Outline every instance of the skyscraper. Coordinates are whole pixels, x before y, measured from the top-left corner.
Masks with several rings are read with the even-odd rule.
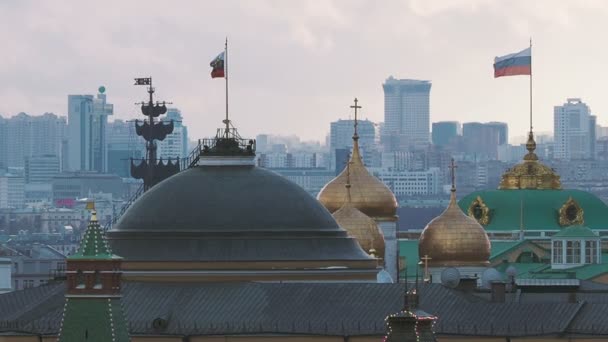
[[[396,79],[390,76],[383,85],[385,97],[385,116],[382,142],[386,151],[423,148],[430,143],[430,96],[431,82],[429,81],[406,79]]]
[[[181,111],[176,108],[168,108],[166,117],[162,120],[168,122],[173,120],[174,124],[174,128],[171,134],[168,134],[164,140],[157,142],[158,146],[158,150],[157,154],[159,158],[167,159],[168,158],[183,158],[187,157],[189,153],[188,148],[188,134],[187,127],[183,124]]]
[[[463,138],[465,145],[465,151],[470,154],[475,154],[478,158],[485,159],[496,160],[498,156],[498,146],[507,143],[508,127],[506,123],[494,122],[489,123],[469,122],[463,124]]]
[[[113,115],[113,105],[106,102],[105,87],[101,86],[96,97],[92,95],[68,95],[69,156],[69,170],[79,170],[107,172],[107,157],[106,134],[107,119],[109,115]]]
[[[0,165],[7,167],[23,167],[25,158],[43,154],[61,157],[62,153],[61,146],[66,134],[67,126],[65,117],[59,117],[51,113],[46,113],[40,116],[31,116],[25,113],[20,113],[12,117],[5,119],[0,119]]]
[[[561,106],[554,106],[554,158],[565,160],[594,158],[593,153],[595,149],[595,117],[590,116],[590,108],[578,98],[568,98],[566,103]]]
[[[442,146],[446,146],[454,142],[453,141],[459,133],[460,129],[460,123],[456,121],[444,121],[442,122],[434,122],[432,125],[432,141],[433,145]]]

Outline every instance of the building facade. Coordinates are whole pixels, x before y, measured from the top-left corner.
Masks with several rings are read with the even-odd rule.
[[[7,173],[0,176],[0,208],[11,208],[15,209],[22,208],[25,203],[24,180],[23,176]]]
[[[412,196],[416,195],[425,196],[436,195],[440,193],[442,188],[441,175],[439,168],[432,167],[427,170],[421,171],[397,171],[381,170],[374,172],[374,175],[380,179],[397,197],[404,196]]]
[[[430,96],[431,82],[427,81],[406,79],[396,79],[392,76],[387,79],[383,85],[384,93],[384,103],[385,109],[383,135],[382,140],[385,150],[391,151],[407,149],[414,149],[424,147],[430,143]]]
[[[352,147],[352,136],[354,120],[339,120],[330,123],[330,134],[329,139],[330,157],[332,161],[335,161],[336,149],[346,149],[350,150]],[[377,148],[377,142],[376,125],[372,122],[368,120],[358,120],[358,130],[360,146],[363,159],[365,164],[370,166],[373,159],[373,155]],[[343,165],[339,165],[339,169],[343,170]],[[332,169],[336,167],[331,164]]]
[[[168,108],[166,117],[162,121],[168,122],[173,120],[174,124],[174,128],[171,134],[168,134],[166,138],[162,141],[157,142],[158,146],[158,150],[157,154],[159,158],[167,159],[168,158],[185,158],[189,155],[188,146],[188,132],[187,128],[183,123],[183,118],[180,110],[176,108]]]
[[[112,122],[108,123],[107,138],[108,162],[108,173],[115,174],[123,178],[127,178],[131,177],[130,172],[130,158],[137,159],[141,159],[145,154],[145,141],[135,133],[135,126],[131,123],[121,120],[115,120]]]
[[[59,117],[51,113],[46,113],[40,116],[32,116],[25,113],[20,113],[10,118],[4,119],[0,119],[0,166],[9,167],[24,167],[25,159],[36,155],[53,155],[58,157],[62,157],[62,146],[67,134],[67,125],[65,117]]]
[[[442,122],[436,122],[432,123],[432,141],[433,145],[442,146],[447,146],[453,143],[455,138],[460,134],[461,128],[460,122],[454,121],[444,121]]]
[[[107,172],[107,145],[106,141],[108,116],[113,115],[113,105],[107,102],[105,91],[105,87],[100,87],[99,92],[95,97],[92,95],[68,95],[68,113],[69,169],[75,171],[90,171]]]
[[[30,157],[26,157],[25,162],[25,182],[29,184],[50,183],[53,177],[61,172],[60,158],[56,155],[38,155]]]
[[[554,107],[554,133],[555,137],[554,144],[554,158],[563,160],[582,159],[594,158],[595,148],[595,117],[591,115],[591,111],[588,105],[583,102],[580,98],[569,98],[563,105]]]
[[[465,151],[467,153],[476,156],[475,160],[483,159],[496,160],[498,157],[498,146],[508,143],[508,127],[506,123],[494,122],[486,123],[470,122],[463,124],[463,136]]]

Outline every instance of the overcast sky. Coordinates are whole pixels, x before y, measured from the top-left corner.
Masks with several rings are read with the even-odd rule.
[[[529,36],[533,38],[533,58],[535,127],[540,131],[553,131],[553,105],[561,104],[569,97],[580,97],[589,105],[601,124],[608,125],[608,49],[605,44],[608,31],[608,1],[486,1],[482,0],[342,1],[118,1],[3,1],[0,5],[2,50],[0,68],[0,113],[5,116],[23,111],[34,115],[49,112],[65,115],[67,111],[67,94],[92,94],[101,84],[107,87],[108,101],[115,104],[115,118],[142,118],[133,103],[145,98],[145,88],[132,86],[134,77],[153,76],[160,100],[170,100],[181,109],[193,139],[214,134],[224,115],[224,83],[222,79],[211,79],[209,63],[223,49],[225,36],[229,37],[230,108],[233,121],[245,137],[261,133],[296,134],[305,139],[323,140],[329,129],[329,122],[351,115],[348,107],[356,95],[363,107],[363,116],[375,121],[383,121],[383,94],[381,84],[389,76],[431,80],[431,121],[505,121],[509,123],[511,136],[524,135],[528,124],[528,77],[522,76],[493,79],[493,57],[518,51],[528,46]]]

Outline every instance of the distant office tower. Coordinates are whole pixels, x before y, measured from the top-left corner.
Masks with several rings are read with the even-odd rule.
[[[460,123],[456,121],[445,121],[441,122],[436,122],[432,124],[432,141],[433,145],[440,146],[447,146],[453,143],[459,134],[460,130]]]
[[[595,147],[595,117],[590,116],[590,108],[578,98],[568,98],[564,105],[554,107],[554,158],[564,160],[593,158]]]
[[[100,87],[99,92],[95,98],[93,95],[68,95],[69,157],[69,170],[75,170],[107,172],[107,149],[106,138],[107,120],[109,115],[113,115],[113,105],[106,102],[105,87]]]
[[[25,113],[19,113],[19,114],[7,119],[0,120],[0,164],[6,167],[23,167],[25,158],[36,155],[49,154],[61,156],[61,152],[62,141],[65,137],[67,127],[65,117],[59,117],[51,113],[46,113],[40,116],[31,116]]]
[[[498,156],[498,146],[503,144],[507,141],[508,129],[507,124],[495,122],[489,123],[470,122],[463,124],[463,138],[465,146],[465,152],[469,154],[473,154],[477,156],[477,159],[485,159],[496,160]]]
[[[339,120],[330,123],[330,138],[329,140],[330,158],[335,161],[336,149],[346,149],[351,150],[353,145],[354,124],[354,120]],[[377,149],[376,138],[376,127],[374,123],[368,120],[358,120],[358,127],[359,143],[363,160],[366,166],[371,166],[374,153]],[[344,169],[344,165],[339,165],[340,170]]]
[[[38,156],[26,157],[25,162],[25,181],[27,184],[40,183],[50,183],[53,177],[61,172],[60,159],[57,155],[40,155]]]
[[[268,151],[269,149],[269,136],[266,134],[260,134],[256,136],[256,152],[259,153],[264,153]]]
[[[485,126],[493,128],[498,134],[498,144],[501,145],[508,144],[508,124],[503,122],[487,122],[489,123],[485,123]]]
[[[170,134],[162,141],[157,142],[158,146],[157,155],[160,158],[183,158],[187,157],[189,153],[188,148],[188,136],[187,127],[183,125],[183,120],[180,109],[174,108],[168,108],[166,117],[162,121],[168,122],[172,120],[174,121],[174,128],[172,133]]]
[[[390,151],[425,148],[429,143],[430,119],[430,96],[431,82],[418,80],[404,79],[396,79],[390,76],[383,85],[385,97],[385,115],[382,142],[386,151]]]
[[[135,133],[135,127],[132,123],[121,120],[116,120],[107,124],[107,135],[108,173],[115,174],[123,178],[130,178],[130,158],[139,159],[145,155],[145,141]]]

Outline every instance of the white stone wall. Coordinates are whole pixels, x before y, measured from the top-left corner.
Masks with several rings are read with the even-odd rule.
[[[398,276],[398,250],[397,227],[397,221],[392,220],[392,221],[387,220],[375,219],[382,232],[384,236],[385,246],[385,257],[384,264],[386,271],[391,275],[392,279],[396,281]]]

